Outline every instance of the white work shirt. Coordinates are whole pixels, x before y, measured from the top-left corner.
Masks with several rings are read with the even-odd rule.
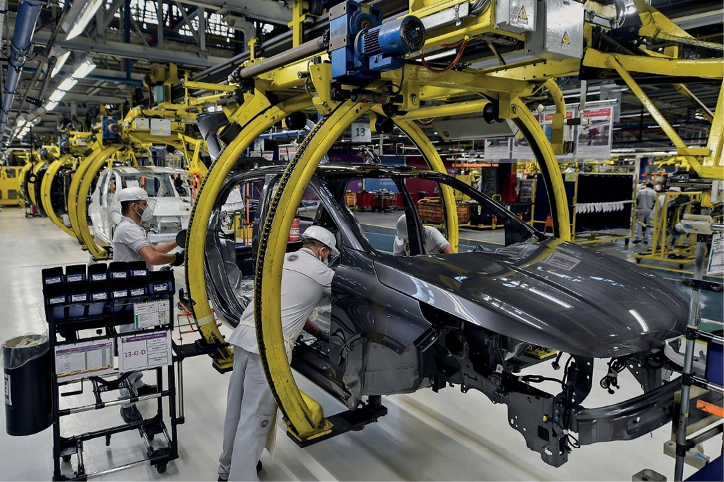
[[[298,251],[286,254],[283,267],[281,287],[281,318],[284,337],[290,340],[295,340],[301,332],[306,321],[312,313],[315,307],[323,297],[331,297],[331,285],[334,272],[318,259],[310,249],[304,247]],[[243,313],[240,319],[240,323],[227,340],[232,345],[240,347],[249,352],[259,354],[254,322],[254,301],[252,300]]]
[[[438,229],[430,226],[423,226],[424,232],[424,244],[425,254],[438,254],[446,247],[450,245],[448,242]],[[410,251],[409,244],[409,240],[404,239],[396,236],[394,241],[393,250],[393,255],[409,255]]]
[[[650,188],[646,187],[637,192],[637,205],[639,209],[649,210],[653,210],[656,196],[656,192]]]
[[[133,261],[142,261],[143,259],[138,253],[139,250],[146,246],[150,245],[145,229],[141,226],[134,222],[131,218],[124,216],[116,226],[113,237],[113,256],[112,261],[130,262]],[[147,268],[152,270],[152,265],[147,263]]]

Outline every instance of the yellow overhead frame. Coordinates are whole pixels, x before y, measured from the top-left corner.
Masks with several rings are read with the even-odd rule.
[[[108,254],[104,248],[98,246],[90,232],[87,220],[87,205],[86,200],[89,194],[92,182],[103,166],[125,146],[119,145],[112,145],[95,151],[79,166],[86,166],[82,173],[80,168],[76,172],[69,189],[68,212],[72,229],[82,247],[88,249],[94,260],[100,260],[107,259]]]
[[[37,180],[37,176],[39,172],[43,167],[47,165],[47,161],[42,160],[38,160],[32,167],[32,173],[29,180],[28,179],[28,184],[32,184],[33,188],[28,187],[28,197],[31,203],[37,207],[39,204],[36,198],[36,193],[35,184]]]
[[[41,185],[41,199],[43,208],[50,220],[64,232],[72,237],[76,237],[74,232],[64,224],[64,223],[56,214],[53,208],[51,197],[52,184],[55,177],[58,172],[64,165],[71,166],[75,159],[71,154],[66,154],[61,157],[50,164],[43,178]]]
[[[252,99],[244,104],[248,110],[256,106],[255,113],[246,112],[245,116],[249,119],[233,142],[227,146],[223,153],[213,164],[203,181],[198,198],[192,209],[187,235],[185,257],[186,277],[189,297],[192,301],[192,309],[199,329],[205,341],[212,345],[223,343],[223,337],[218,330],[208,300],[204,270],[205,242],[208,225],[213,205],[226,178],[236,162],[257,137],[291,113],[312,107],[312,100],[305,95],[292,98],[274,106],[270,106],[264,94],[256,93],[265,99]],[[233,355],[228,348],[220,348],[213,353],[214,365],[220,372],[230,369],[233,363]]]
[[[280,295],[282,269],[288,236],[283,233],[288,233],[296,213],[294,209],[287,209],[288,206],[297,206],[321,159],[351,123],[370,109],[371,104],[357,104],[351,101],[345,101],[313,128],[304,140],[279,181],[260,235],[259,248],[255,271],[255,319],[259,348],[266,377],[272,392],[282,412],[291,434],[300,440],[311,440],[329,433],[333,425],[325,419],[320,405],[299,390],[293,378],[286,353],[280,320],[281,316]]]
[[[31,157],[26,158],[26,162],[18,173],[20,180],[19,179],[21,195],[20,198],[24,206],[28,195],[25,191],[25,185],[24,181],[27,174],[34,166],[34,162],[30,161]]]
[[[724,77],[724,63],[720,60],[686,60],[656,57],[639,57],[597,52],[592,50],[586,53],[583,64],[601,68],[610,68],[615,70],[641,102],[677,149],[679,155],[683,156],[696,172],[703,178],[716,179],[724,179],[724,160],[722,153],[724,126],[724,81],[721,87],[706,148],[690,148],[685,143],[630,74],[629,70],[667,75],[677,75],[669,72],[677,62],[686,63],[689,67],[688,75],[702,78],[717,79]],[[714,67],[718,64],[718,70]]]

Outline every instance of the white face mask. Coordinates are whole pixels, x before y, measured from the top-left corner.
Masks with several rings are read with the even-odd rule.
[[[136,210],[136,214],[138,214],[141,218],[141,222],[146,223],[150,222],[153,216],[154,206],[154,204],[148,203],[146,207],[140,214]]]

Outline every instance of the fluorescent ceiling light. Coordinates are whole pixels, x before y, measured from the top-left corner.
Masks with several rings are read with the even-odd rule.
[[[96,68],[96,66],[93,61],[89,57],[76,67],[76,68],[71,76],[74,78],[79,79],[86,77],[88,74]]]
[[[49,101],[54,102],[58,102],[65,96],[66,92],[58,89],[57,90],[53,92],[49,98]]]
[[[67,32],[66,40],[73,39],[83,32],[97,11],[103,4],[106,0],[75,0],[62,25],[63,30]]]
[[[51,73],[51,78],[58,74],[68,59],[70,55],[71,51],[66,51],[61,54],[56,56],[56,62],[54,67]]]
[[[48,102],[50,103],[46,104],[45,109],[49,112],[53,110],[57,107],[58,103],[59,102]]]
[[[72,89],[78,82],[78,81],[71,77],[64,79],[60,84],[57,89],[63,91],[67,91]]]

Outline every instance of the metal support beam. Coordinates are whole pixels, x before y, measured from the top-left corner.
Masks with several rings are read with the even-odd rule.
[[[104,13],[102,9],[97,10],[95,16],[96,16],[95,23],[96,21],[95,30],[95,37],[101,37],[101,38],[105,36],[104,19]]]
[[[142,40],[143,44],[148,48],[149,44],[144,35],[138,24],[134,18],[130,16],[130,21],[133,28],[138,37]]]
[[[187,16],[182,18],[176,22],[171,25],[169,29],[171,31],[177,31],[185,25],[189,24],[190,20],[194,18],[198,13],[198,8],[189,12],[187,12]],[[176,2],[178,8],[181,9],[181,6]]]
[[[116,11],[124,4],[124,0],[115,0],[111,5],[111,7],[106,11],[104,15],[103,26],[103,30],[106,30],[111,22],[113,21]]]
[[[77,37],[69,41],[58,38],[55,44],[65,48],[93,52],[100,54],[112,55],[120,58],[141,59],[153,62],[172,62],[183,65],[202,67],[212,67],[222,63],[227,59],[215,56],[203,56],[189,52],[172,51],[139,45],[130,44],[102,39],[95,39],[84,37]],[[47,42],[49,38],[48,32],[38,32],[34,37],[34,41],[39,44]]]
[[[188,26],[190,31],[192,34],[197,44],[200,45],[199,36],[197,32],[194,29],[189,16],[186,11],[184,7],[177,1],[173,2],[176,4],[180,11],[184,20]],[[198,12],[198,10],[195,11]]]
[[[198,15],[199,25],[198,32],[199,48],[200,52],[206,52],[206,23],[205,10],[203,7],[199,7],[198,11]],[[191,24],[189,27],[192,28]]]
[[[157,12],[157,35],[156,44],[158,48],[163,48],[163,40],[164,36],[163,32],[164,28],[164,14],[163,10],[164,0],[158,0],[156,8]]]

